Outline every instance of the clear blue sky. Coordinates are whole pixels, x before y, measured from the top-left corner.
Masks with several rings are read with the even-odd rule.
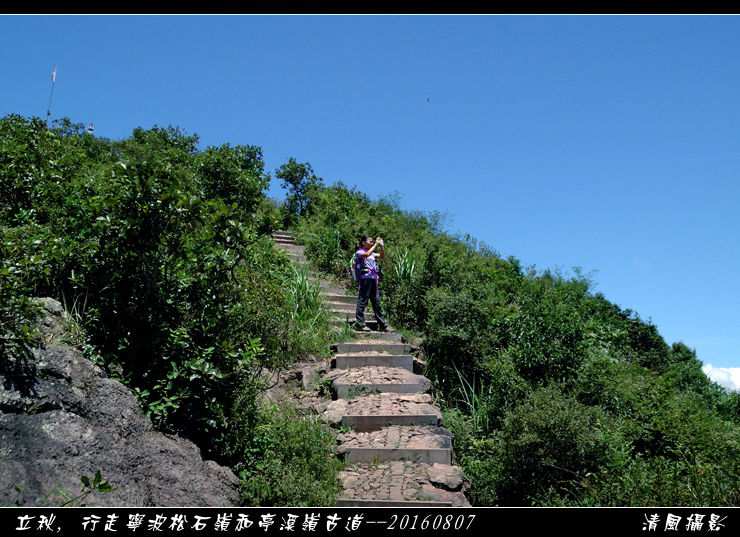
[[[738,247],[740,147],[740,17],[509,16],[299,17],[204,16],[48,17],[0,16],[0,106],[4,112],[45,117],[51,89],[51,72],[58,67],[51,117],[95,124],[95,134],[118,140],[138,127],[175,125],[200,135],[202,147],[224,143],[261,145],[268,170],[276,169],[290,157],[309,163],[328,185],[339,180],[374,196],[400,191],[404,208],[448,211],[455,216],[450,231],[467,233],[537,269],[580,266],[584,272],[595,271],[596,289],[611,301],[651,319],[668,342],[683,341],[714,367],[740,367],[740,252]],[[275,183],[271,196],[284,196]]]

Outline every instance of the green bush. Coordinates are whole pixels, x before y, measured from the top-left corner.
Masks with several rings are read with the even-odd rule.
[[[607,416],[597,408],[584,406],[562,392],[554,385],[534,391],[528,399],[507,414],[498,438],[500,445],[501,482],[498,496],[502,505],[531,505],[533,498],[553,487],[561,493],[567,493],[574,483],[586,483],[592,474],[608,461],[609,437],[605,430],[610,426]]]
[[[200,176],[204,199],[220,199],[228,206],[236,205],[246,217],[255,211],[263,199],[262,192],[269,186],[269,175],[264,175],[264,165],[261,148],[253,146],[243,146],[239,145],[232,148],[229,144],[224,144],[218,148],[210,147],[198,155],[198,172]]]
[[[471,418],[463,411],[456,409],[445,409],[443,413],[445,427],[452,432],[454,439],[454,463],[462,468],[471,485],[468,495],[469,500],[473,506],[497,506],[499,502],[498,494],[501,483],[501,466],[500,447],[494,436],[482,436]]]
[[[336,504],[336,496],[341,490],[337,474],[344,465],[335,457],[336,441],[332,432],[317,416],[301,417],[292,408],[265,407],[257,415],[247,434],[243,435],[239,444],[233,449],[240,454],[239,461],[234,467],[241,477],[242,504],[248,506],[332,506]]]
[[[11,116],[0,119],[0,222],[2,226],[2,251],[0,323],[3,351],[10,345],[28,343],[37,308],[31,297],[47,296],[87,306],[78,315],[91,356],[136,391],[144,409],[160,429],[185,433],[216,458],[229,425],[234,394],[248,384],[252,398],[260,391],[261,367],[280,368],[293,359],[289,322],[293,306],[282,291],[290,271],[288,258],[275,251],[269,238],[259,239],[274,223],[274,211],[264,197],[267,182],[259,148],[226,145],[199,153],[198,138],[175,128],[134,129],[131,137],[116,142],[95,138],[67,120],[49,131],[41,120]]]

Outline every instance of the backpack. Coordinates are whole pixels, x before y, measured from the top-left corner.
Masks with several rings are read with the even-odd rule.
[[[358,264],[357,261],[356,252],[352,255],[352,259],[350,262],[349,274],[353,281],[358,282],[364,270],[364,258],[361,258],[363,263]]]

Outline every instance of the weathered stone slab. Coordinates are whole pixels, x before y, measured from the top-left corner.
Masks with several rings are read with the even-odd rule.
[[[451,464],[451,448],[352,448],[345,451],[345,460],[350,463],[355,462],[362,462],[385,461],[398,460],[415,462],[432,463]]]
[[[330,403],[322,416],[323,420],[333,427],[341,425],[363,432],[378,430],[389,425],[431,425],[440,426],[442,422],[442,416],[440,410],[432,404],[430,394],[406,394],[384,393],[376,395],[358,397],[354,399],[339,399]]]
[[[338,453],[343,454],[347,462],[361,462],[403,460],[431,464],[437,463],[451,465],[452,452],[451,433],[444,428],[433,426],[415,426],[411,427],[395,426],[389,426],[378,431],[366,432],[358,432],[354,431],[338,434],[337,439],[339,444]]]
[[[450,502],[440,502],[419,500],[414,498],[401,501],[383,500],[355,499],[337,498],[336,503],[337,507],[387,507],[385,508],[394,507],[454,507],[455,505]]]
[[[402,506],[427,507],[440,507],[445,506],[470,507],[464,493],[470,486],[466,479],[461,478],[458,490],[448,490],[443,488],[430,477],[431,470],[439,465],[433,465],[403,461],[394,461],[380,464],[368,464],[360,463],[352,465],[339,474],[344,489],[338,500],[337,506],[360,506],[397,507]],[[458,472],[461,477],[463,472],[458,467],[448,467],[452,473]]]
[[[334,287],[332,283],[326,280],[322,279],[321,281],[322,293],[334,295],[341,295],[345,294],[346,290],[342,288]],[[354,297],[354,301],[356,302],[357,297]]]
[[[326,305],[330,311],[338,315],[342,318],[348,317],[347,320],[356,321],[356,304],[341,304],[337,305],[337,303],[332,304],[330,303]],[[370,318],[375,319],[375,313],[370,309],[366,309],[364,313],[366,319]]]
[[[400,355],[372,353],[374,354],[335,354],[332,364],[336,369],[347,369],[371,366],[394,367],[400,367],[413,373],[413,355]]]
[[[281,249],[291,253],[302,255],[305,253],[305,246],[301,245],[296,245],[291,242],[291,243],[276,242],[273,247],[276,249]]]
[[[429,425],[434,426],[438,424],[438,417],[434,414],[376,414],[374,415],[347,415],[343,416],[341,422],[342,426],[351,428],[356,431],[363,432],[375,431],[390,425],[409,426],[422,426]]]
[[[349,398],[376,393],[425,393],[431,389],[431,382],[424,377],[401,368],[391,367],[372,367],[344,370],[334,370],[326,377],[332,379],[332,390],[337,398]]]
[[[338,303],[345,304],[356,305],[358,297],[342,293],[332,292],[324,292],[322,294],[329,303]]]
[[[343,316],[339,317],[336,313],[334,318],[330,318],[329,324],[333,326],[343,326],[348,324],[352,325],[357,321],[353,314],[351,318]],[[366,324],[372,331],[377,331],[378,327],[378,322],[374,319],[372,315],[366,315]]]
[[[357,297],[348,296],[339,300],[334,299],[328,300],[327,304],[330,309],[338,313],[356,313]],[[365,314],[374,313],[374,311],[370,305],[368,305],[365,310]]]
[[[411,346],[406,344],[384,340],[375,340],[370,338],[354,342],[339,343],[333,346],[338,354],[348,354],[366,351],[374,351],[400,355],[409,353]]]
[[[461,468],[455,466],[435,464],[428,469],[429,480],[438,488],[450,491],[460,491],[466,480]]]
[[[392,341],[400,343],[403,341],[403,337],[400,333],[392,332],[379,332],[377,329],[377,321],[368,321],[367,325],[371,328],[372,332],[356,332],[361,339],[358,341],[371,340],[384,340],[387,342]],[[336,350],[336,343],[330,347]],[[341,324],[345,324],[343,321]]]
[[[373,339],[378,340],[393,341],[401,343],[403,341],[403,337],[401,334],[393,332],[383,332],[376,331],[368,333],[363,333],[363,339]]]
[[[356,311],[357,300],[355,297],[353,301],[330,301],[326,304],[330,310],[337,313],[355,313]],[[367,310],[366,308],[366,313],[369,313],[373,310]],[[354,297],[349,297],[347,298],[351,299]]]
[[[344,312],[342,313],[338,313],[344,321],[353,325],[357,320],[356,316],[353,309],[353,313],[348,313]],[[365,318],[366,322],[371,320],[376,323],[374,313],[370,312],[365,312]]]

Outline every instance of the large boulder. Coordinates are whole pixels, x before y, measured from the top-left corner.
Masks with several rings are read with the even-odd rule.
[[[231,506],[239,504],[238,480],[231,470],[212,461],[205,461],[198,447],[185,438],[163,434],[154,430],[151,421],[143,415],[133,394],[120,382],[108,378],[104,371],[82,356],[79,351],[68,346],[51,343],[34,349],[26,356],[3,357],[0,373],[0,505],[17,501],[28,506],[39,505],[48,493],[58,486],[73,496],[80,492],[80,476],[92,478],[98,470],[116,490],[108,493],[93,493],[85,498],[85,504],[92,506]],[[45,307],[48,319],[57,305],[47,300]],[[46,501],[47,506],[64,500],[56,493]],[[23,487],[23,493],[18,498],[15,487]]]

